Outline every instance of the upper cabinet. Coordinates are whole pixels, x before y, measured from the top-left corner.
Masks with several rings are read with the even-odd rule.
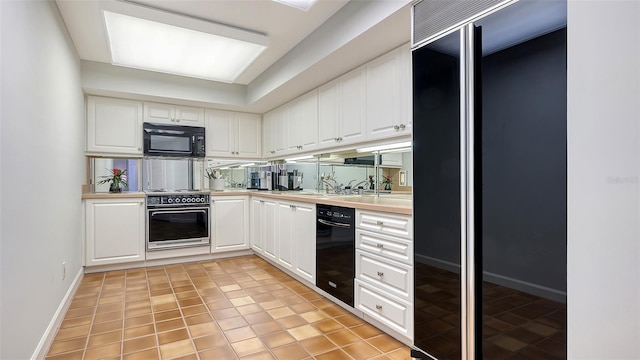
[[[317,89],[310,92],[299,97],[292,101],[269,112],[264,115],[263,133],[264,143],[263,152],[266,158],[278,157],[284,155],[313,150],[318,148],[317,136],[318,130],[318,102]]]
[[[205,113],[206,121],[206,156],[217,157],[228,157],[261,158],[261,116],[256,114],[242,113],[228,111],[214,110],[207,109]]]
[[[286,129],[288,133],[287,140],[287,153],[294,153],[318,149],[318,93],[317,89],[299,97],[287,105],[288,109],[288,113]]]
[[[366,100],[367,88],[366,67],[360,67],[324,85],[318,89],[318,142],[320,148],[327,148],[365,141],[366,121]]]
[[[411,78],[410,49],[403,46],[384,55],[372,61],[366,65],[367,71],[367,130],[366,134],[367,140],[371,140],[411,135],[412,118],[411,109]]]
[[[264,115],[264,120],[263,138],[266,138],[263,150],[264,155],[268,158],[284,155],[287,150],[287,138],[286,125],[288,121],[289,109],[284,105],[269,112]]]
[[[157,103],[144,102],[144,121],[147,122],[154,123],[178,125],[193,126],[204,126],[204,108],[199,108],[191,107]]]
[[[142,156],[142,136],[143,106],[142,102],[110,98],[87,96],[87,119],[86,152],[90,155],[100,155],[104,154],[123,155],[138,157]]]

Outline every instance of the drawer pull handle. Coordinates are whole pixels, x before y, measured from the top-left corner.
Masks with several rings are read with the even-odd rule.
[[[381,249],[385,246],[382,244],[378,243],[377,242],[376,247]]]
[[[380,226],[384,225],[383,224],[383,221],[376,221],[376,224]]]
[[[384,273],[382,272],[377,272],[377,274],[379,277],[383,277],[384,275]]]
[[[383,307],[381,306],[383,305],[376,305],[376,307],[375,305],[376,309],[380,311],[380,309],[381,311]]]

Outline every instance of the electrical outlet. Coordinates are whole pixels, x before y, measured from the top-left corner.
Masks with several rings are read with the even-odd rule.
[[[66,276],[66,262],[64,262],[62,263],[63,269],[63,273],[62,280],[65,280]]]

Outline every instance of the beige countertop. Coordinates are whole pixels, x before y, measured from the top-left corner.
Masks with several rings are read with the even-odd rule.
[[[380,196],[370,195],[339,195],[329,194],[299,193],[294,191],[274,192],[261,191],[257,192],[250,192],[250,195],[283,200],[323,204],[348,207],[365,210],[388,212],[408,215],[412,215],[412,197],[408,194],[399,195],[389,194],[385,194]]]
[[[145,192],[122,192],[120,193],[82,193],[82,199],[103,199],[132,198],[145,198]]]
[[[350,207],[358,209],[396,213],[399,214],[412,215],[412,198],[410,194],[383,194],[379,196],[371,195],[342,195],[289,191],[262,191],[241,189],[235,190],[230,189],[222,191],[212,191],[210,196],[228,196],[249,195],[282,200]],[[123,192],[121,193],[83,193],[82,199],[136,198],[145,198],[145,192]]]

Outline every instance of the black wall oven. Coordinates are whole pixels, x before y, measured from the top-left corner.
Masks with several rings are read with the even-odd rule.
[[[316,286],[352,307],[354,306],[355,249],[355,212],[354,208],[349,208],[318,204],[317,209],[316,236]]]
[[[210,246],[210,223],[209,206],[210,202],[208,193],[164,193],[160,195],[147,194],[147,250],[151,251],[156,250],[171,249],[195,246]]]
[[[144,155],[149,156],[189,157],[204,157],[206,152],[205,143],[205,128],[199,127],[143,123],[143,130]]]

